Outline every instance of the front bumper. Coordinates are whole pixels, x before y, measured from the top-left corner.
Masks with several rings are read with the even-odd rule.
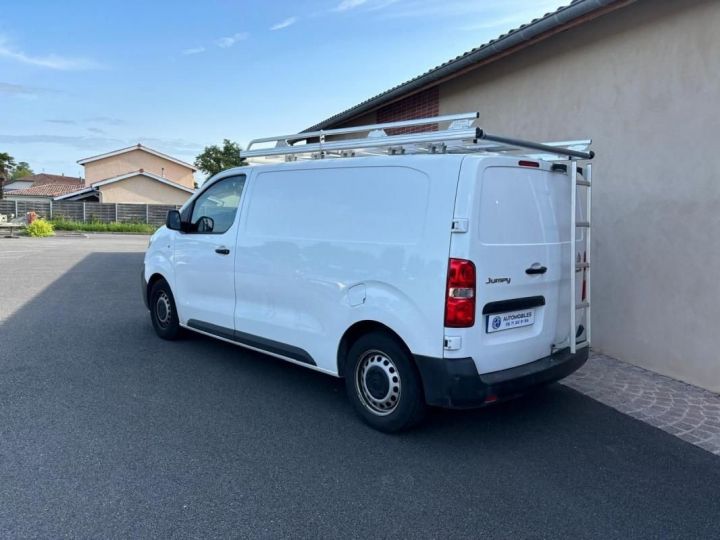
[[[532,388],[557,381],[571,374],[583,365],[588,357],[589,347],[584,347],[573,354],[567,348],[533,362],[505,370],[479,375],[472,358],[446,359],[415,355],[416,364],[420,372],[425,393],[426,402],[431,405],[449,408],[471,408],[481,406],[488,402],[519,395]]]
[[[141,292],[144,304],[147,309],[149,309],[147,282],[145,279],[145,264],[143,263],[141,270]]]

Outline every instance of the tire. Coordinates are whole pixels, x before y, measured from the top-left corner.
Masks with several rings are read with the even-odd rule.
[[[382,432],[390,433],[405,430],[420,423],[424,417],[426,409],[420,376],[404,346],[393,337],[383,332],[373,332],[360,337],[349,349],[345,364],[345,382],[347,394],[357,413],[368,425]]]
[[[151,289],[149,301],[150,314],[153,327],[160,338],[167,340],[174,340],[179,339],[182,335],[182,327],[180,326],[174,297],[168,284],[163,278],[154,283]]]

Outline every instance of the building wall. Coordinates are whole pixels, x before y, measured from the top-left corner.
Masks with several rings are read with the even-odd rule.
[[[7,193],[7,200],[12,201],[36,201],[49,202],[53,197],[46,195],[14,195],[11,193]]]
[[[433,117],[439,115],[439,89],[437,86],[422,91],[395,102],[389,104],[377,110],[376,117],[377,123],[384,123],[421,118]],[[418,126],[402,128],[390,128],[385,131],[390,135],[394,135],[432,131],[437,131],[437,125],[432,124],[424,126]]]
[[[480,111],[480,124],[486,131],[540,140],[562,140],[591,137],[594,141],[593,264],[593,347],[628,362],[720,392],[720,333],[716,329],[720,316],[720,288],[713,270],[720,267],[720,153],[716,150],[720,125],[720,2],[708,0],[639,0],[638,2],[533,45],[524,50],[439,85],[439,114]],[[370,113],[352,123],[372,123],[375,113]]]
[[[377,118],[375,112],[369,114],[358,117],[347,122],[337,127],[354,127],[359,126],[370,125],[378,123]],[[355,134],[346,135],[334,136],[328,137],[328,140],[341,140],[351,138],[355,138],[359,135]]]
[[[85,171],[86,185],[90,185],[96,182],[142,169],[146,171],[157,175],[190,188],[194,188],[194,177],[191,169],[160,157],[138,149],[114,156],[109,157],[88,163],[84,165]]]
[[[440,86],[440,115],[479,110],[481,126],[488,131],[542,140],[557,140],[592,137],[595,149],[593,219],[593,347],[632,363],[720,392],[720,287],[713,269],[720,267],[720,154],[716,150],[720,125],[720,1],[644,0]]]
[[[435,116],[439,115],[439,87],[433,87],[391,103],[372,112],[355,118],[343,124],[342,127],[351,127],[368,125]],[[389,129],[385,131],[390,135],[438,130],[437,125]],[[357,133],[351,135],[335,137],[335,140],[358,137]]]
[[[182,205],[192,194],[140,175],[139,175],[124,180],[99,187],[100,193],[100,203],[137,203]]]

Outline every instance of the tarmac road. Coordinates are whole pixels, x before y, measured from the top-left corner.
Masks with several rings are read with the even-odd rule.
[[[0,240],[0,537],[130,537],[525,538],[720,538],[720,458],[559,385],[517,401],[473,412],[433,411],[424,427],[392,437],[374,431],[358,421],[345,397],[341,381],[198,335],[174,344],[160,340],[154,334],[139,294],[139,267],[147,237],[97,236],[86,238]]]

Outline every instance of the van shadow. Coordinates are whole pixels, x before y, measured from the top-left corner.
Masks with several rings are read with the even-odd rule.
[[[425,425],[406,433],[390,436],[373,431],[358,420],[345,397],[343,381],[196,334],[172,343],[156,338],[140,296],[140,253],[92,253],[13,314],[0,328],[0,423],[4,434],[0,472],[5,488],[15,493],[4,510],[7,524],[42,523],[49,499],[57,502],[64,512],[75,512],[77,523],[114,523],[113,504],[132,514],[135,525],[117,524],[116,532],[137,533],[150,523],[166,532],[179,523],[197,532],[226,523],[230,532],[239,523],[263,522],[272,535],[291,534],[304,524],[316,536],[398,534],[402,536],[451,535],[497,531],[524,536],[552,525],[557,534],[587,536],[588,527],[620,533],[636,530],[662,537],[682,524],[686,536],[708,536],[710,520],[682,520],[681,516],[718,515],[719,460],[713,456],[604,406],[560,384],[520,399],[478,411],[431,411]],[[180,500],[193,505],[193,512],[184,515]],[[243,511],[227,503],[233,500],[243,500]]]

